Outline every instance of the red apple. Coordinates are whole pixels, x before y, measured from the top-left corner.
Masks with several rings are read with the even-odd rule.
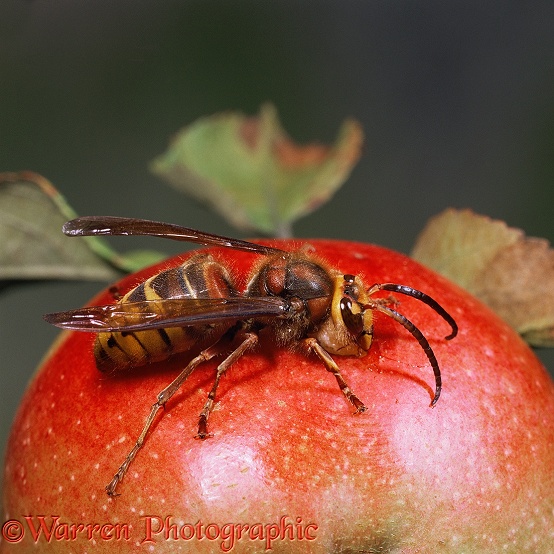
[[[554,386],[538,359],[511,329],[469,294],[404,256],[378,247],[347,242],[309,241],[317,255],[346,273],[361,275],[368,286],[378,281],[408,284],[433,296],[457,320],[460,330],[455,340],[444,341],[450,327],[432,309],[412,298],[401,297],[397,308],[419,327],[432,344],[442,370],[443,394],[434,409],[429,407],[434,391],[434,374],[420,345],[402,326],[384,315],[376,312],[374,342],[366,358],[334,356],[350,386],[369,408],[357,416],[317,357],[267,345],[244,355],[222,379],[209,427],[215,436],[204,441],[194,440],[198,418],[213,380],[215,360],[200,366],[163,410],[113,499],[103,490],[132,446],[159,391],[170,382],[190,356],[181,354],[168,361],[110,377],[97,371],[92,351],[92,333],[65,333],[54,346],[30,386],[18,412],[8,445],[5,473],[2,553],[27,552],[39,552],[200,552],[439,553],[554,552]],[[259,257],[241,252],[217,249],[237,274],[246,276]],[[118,285],[122,293],[161,268],[184,259],[180,257],[127,278]],[[269,243],[289,249],[301,246],[301,241]],[[110,292],[103,292],[93,303],[111,303]]]

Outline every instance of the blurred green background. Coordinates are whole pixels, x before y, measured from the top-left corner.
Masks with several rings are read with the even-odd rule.
[[[147,171],[147,162],[164,151],[172,133],[201,116],[232,108],[255,114],[266,99],[276,104],[284,126],[296,141],[332,141],[344,117],[356,117],[367,134],[364,156],[345,186],[330,203],[294,226],[297,237],[329,237],[375,242],[407,253],[428,218],[448,206],[471,208],[525,229],[529,234],[554,239],[552,209],[554,191],[554,3],[550,0],[522,2],[364,0],[340,1],[72,0],[2,0],[0,7],[0,171],[35,170],[57,185],[78,213],[122,215],[164,220],[223,234],[238,235],[220,217],[175,192]],[[58,332],[41,320],[42,313],[80,306],[100,288],[99,284],[51,283],[7,288],[0,296],[0,370],[3,384],[0,394],[0,445],[3,449],[11,419],[31,373]],[[112,243],[119,249],[150,247],[177,253],[184,246],[163,241],[119,238]],[[554,370],[553,352],[540,352],[548,368]]]

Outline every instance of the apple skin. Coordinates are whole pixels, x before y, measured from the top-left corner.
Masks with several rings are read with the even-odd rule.
[[[26,515],[37,528],[40,516],[57,516],[59,537],[39,538],[40,552],[218,552],[403,553],[552,553],[554,546],[554,386],[542,364],[516,333],[467,292],[404,256],[376,246],[338,241],[308,241],[317,256],[345,272],[363,276],[368,287],[377,281],[407,284],[432,295],[456,319],[460,330],[455,340],[444,341],[450,327],[431,309],[417,300],[397,295],[398,309],[419,327],[432,344],[442,371],[443,391],[435,408],[429,408],[434,389],[433,372],[421,347],[404,328],[382,314],[376,313],[374,342],[366,358],[334,357],[348,383],[369,409],[356,416],[332,377],[315,357],[268,344],[244,355],[223,377],[209,427],[215,436],[204,441],[194,440],[198,418],[213,380],[216,360],[200,366],[163,410],[118,490],[121,496],[109,498],[103,490],[134,443],[158,392],[170,382],[191,356],[186,354],[120,375],[108,376],[97,371],[92,353],[93,333],[62,333],[28,388],[14,422],[8,446],[4,478],[4,501],[2,553],[38,551]],[[244,280],[259,256],[232,250],[212,249]],[[186,254],[124,279],[118,286],[122,293],[162,268],[182,262]],[[188,538],[169,538],[158,531],[163,521]],[[301,247],[303,241],[264,241],[285,249]],[[88,533],[61,524],[106,525]],[[114,302],[107,290],[94,299],[94,305]],[[127,525],[128,538],[116,538],[115,524]],[[271,540],[280,523],[289,530]],[[238,524],[251,525],[238,540]],[[48,517],[43,521],[49,529],[53,520]]]

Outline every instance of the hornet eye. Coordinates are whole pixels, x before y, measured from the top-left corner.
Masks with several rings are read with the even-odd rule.
[[[364,327],[362,315],[362,312],[358,313],[353,313],[352,308],[352,300],[347,297],[343,297],[340,303],[341,315],[344,323],[347,328],[354,336],[358,337],[364,333]]]

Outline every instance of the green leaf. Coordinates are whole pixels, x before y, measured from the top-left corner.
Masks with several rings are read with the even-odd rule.
[[[268,234],[284,236],[290,234],[291,224],[329,199],[347,178],[360,155],[363,135],[360,125],[352,120],[344,121],[334,146],[315,144],[303,146],[296,145],[288,137],[278,121],[276,110],[272,105],[267,104],[262,107],[258,117],[249,117],[237,112],[223,113],[200,119],[179,132],[166,152],[151,162],[151,170],[180,190],[212,206],[232,224],[239,228],[252,229]]]
[[[0,173],[0,280],[43,279],[73,279],[106,281],[119,277],[123,271],[131,271],[139,268],[132,260],[133,256],[123,257],[112,250],[105,241],[97,237],[75,238],[66,237],[61,230],[63,223],[77,216],[62,196],[48,180],[35,173],[27,171],[19,173]],[[141,266],[161,258],[159,254],[146,260],[141,260]]]
[[[418,238],[412,252],[413,258],[442,274],[466,289],[486,304],[515,329],[533,346],[554,347],[554,252],[547,240],[526,236],[522,230],[510,227],[504,222],[476,214],[469,210],[448,209],[430,220]]]

